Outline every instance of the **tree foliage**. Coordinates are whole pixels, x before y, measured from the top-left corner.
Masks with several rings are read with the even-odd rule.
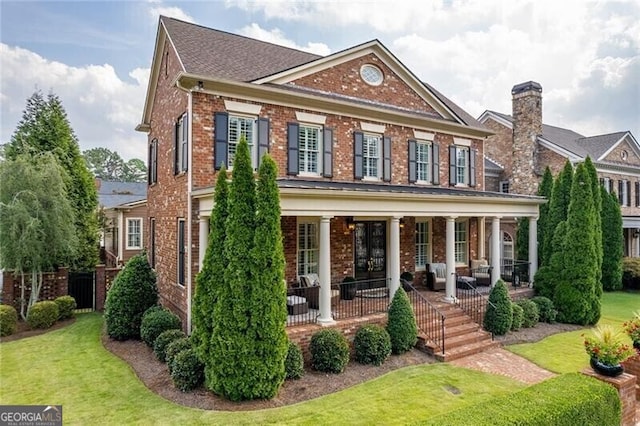
[[[539,215],[537,232],[538,244],[538,260],[540,265],[543,266],[543,253],[545,250],[545,234],[549,217],[549,210],[553,187],[553,177],[549,167],[546,167],[543,176],[541,183],[538,189],[538,195],[545,198],[547,202],[539,206]]]
[[[549,264],[552,253],[552,242],[556,227],[561,222],[566,220],[571,193],[571,189],[573,177],[573,169],[570,162],[567,160],[563,169],[556,178],[554,182],[550,203],[549,205],[548,220],[545,226],[544,237],[544,248],[542,264]]]
[[[602,292],[602,274],[603,252],[602,225],[602,199],[599,180],[596,169],[590,157],[587,155],[584,165],[591,184],[595,211],[595,220],[593,234],[596,250],[597,269],[596,278],[596,293],[599,299]]]
[[[510,331],[513,321],[513,309],[512,304],[507,287],[503,280],[499,279],[491,290],[488,301],[485,315],[483,321],[483,325],[484,329],[497,335],[503,335]]]
[[[93,268],[98,260],[98,226],[96,209],[98,205],[97,192],[93,178],[81,156],[77,138],[71,127],[61,101],[53,92],[45,98],[38,90],[29,98],[22,118],[11,139],[10,143],[5,146],[6,159],[14,159],[21,154],[28,154],[35,158],[39,154],[49,152],[55,156],[64,171],[63,177],[68,199],[75,212],[74,224],[79,244],[79,248],[70,266],[74,269],[84,270]]]
[[[601,185],[600,189],[602,201],[602,243],[603,251],[607,255],[603,257],[602,266],[602,281],[603,289],[607,291],[613,291],[622,289],[622,280],[623,270],[622,266],[623,256],[623,244],[624,238],[622,226],[622,218],[620,205],[614,192],[609,194]]]
[[[96,177],[106,180],[128,182],[145,182],[147,169],[145,164],[142,160],[135,158],[129,160],[125,162],[117,152],[103,147],[99,147],[83,151],[82,155],[90,172]]]
[[[413,348],[417,342],[418,330],[416,323],[415,316],[410,300],[403,288],[399,288],[395,293],[392,299],[388,312],[388,319],[386,328],[391,340],[392,352],[395,354],[401,354],[406,352]]]

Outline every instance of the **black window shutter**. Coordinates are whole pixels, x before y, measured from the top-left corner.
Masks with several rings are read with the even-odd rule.
[[[323,132],[323,177],[332,177],[333,164],[332,160],[333,138],[333,129],[324,127]]]
[[[636,181],[635,184],[635,205],[636,207],[640,207],[640,182]]]
[[[268,118],[258,118],[258,164],[260,164],[261,160],[264,155],[269,152],[269,129],[270,123]]]
[[[174,140],[174,148],[173,152],[174,168],[174,174],[178,174],[179,170],[179,166],[178,161],[179,161],[179,157],[178,153],[180,148],[179,146],[180,140],[180,135],[179,133],[180,129],[179,125],[179,121],[175,123]]]
[[[185,284],[185,221],[181,219],[178,223],[178,282],[181,286]]]
[[[152,176],[153,172],[153,166],[152,162],[153,156],[153,149],[154,141],[152,141],[149,146],[148,153],[148,165],[147,163],[148,170],[147,175],[148,181],[148,185],[152,184],[153,182]]]
[[[453,187],[456,183],[456,147],[454,146],[449,146],[449,185]]]
[[[475,149],[470,149],[469,152],[469,186],[474,187],[476,186],[476,162],[477,150]]]
[[[630,207],[631,205],[631,182],[628,180],[625,181],[627,188],[627,206]]]
[[[384,136],[383,139],[383,181],[387,182],[391,182],[391,138]]]
[[[440,174],[439,159],[439,145],[435,143],[432,144],[433,170],[433,184],[435,185],[439,185],[440,183],[440,179],[439,172]]]
[[[416,140],[408,140],[408,166],[409,178],[408,176],[409,183],[415,183],[417,180],[416,157],[417,153],[416,154],[417,145]]]
[[[214,165],[216,170],[220,170],[223,164],[228,165],[228,161],[227,157],[228,153],[228,113],[224,112],[216,112],[214,115]]]
[[[610,178],[608,186],[609,184],[608,192],[612,192],[613,190],[613,179],[612,181]]]
[[[623,202],[623,182],[624,181],[620,180],[618,182],[618,196],[619,202],[622,206]]]
[[[364,170],[363,159],[363,133],[359,132],[354,132],[354,179],[362,179]]]
[[[186,171],[188,168],[188,116],[186,113],[183,116],[182,125],[182,129],[181,152],[181,158],[180,171]]]
[[[298,123],[288,123],[287,127],[288,131],[288,168],[287,173],[290,175],[297,175],[299,172],[299,127]]]

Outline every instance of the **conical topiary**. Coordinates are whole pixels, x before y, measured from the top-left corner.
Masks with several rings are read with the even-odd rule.
[[[402,288],[398,288],[392,300],[388,313],[388,320],[386,328],[391,340],[392,353],[397,354],[401,354],[410,350],[416,344],[417,340],[418,331],[413,310],[409,299],[406,293]]]
[[[507,287],[503,280],[498,280],[490,293],[483,324],[485,330],[491,332],[496,335],[504,335],[511,329],[513,318],[513,311],[512,304]]]

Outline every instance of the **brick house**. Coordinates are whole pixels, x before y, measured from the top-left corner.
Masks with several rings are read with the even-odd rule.
[[[379,41],[373,40],[324,57],[176,20],[160,17],[143,117],[136,130],[148,133],[149,151],[148,223],[147,231],[150,260],[157,272],[161,301],[181,316],[188,330],[191,323],[190,308],[195,279],[207,246],[216,172],[223,163],[232,170],[235,147],[242,133],[249,140],[255,169],[263,153],[269,152],[278,165],[287,283],[293,287],[304,274],[317,274],[320,292],[318,323],[326,324],[334,321],[330,307],[331,288],[348,276],[361,280],[381,280],[393,295],[403,271],[415,272],[419,280],[430,262],[446,263],[445,301],[456,300],[455,271],[466,273],[472,259],[485,258],[485,226],[499,230],[502,217],[528,217],[534,230],[541,200],[534,196],[485,192],[484,141],[492,132],[409,70]],[[534,272],[537,264],[535,257],[530,264]]]
[[[608,191],[616,191],[623,215],[624,247],[625,256],[640,256],[640,145],[631,132],[626,131],[587,137],[571,130],[544,124],[542,120],[542,86],[536,82],[530,81],[513,86],[512,92],[512,115],[487,110],[477,119],[493,132],[485,141],[485,182],[486,190],[522,194],[536,194],[545,169],[548,165],[555,177],[563,167],[567,159],[574,165],[584,161],[588,155],[595,165],[600,181]],[[504,220],[502,228],[503,233],[502,256],[516,253],[511,246],[515,241],[515,221]]]

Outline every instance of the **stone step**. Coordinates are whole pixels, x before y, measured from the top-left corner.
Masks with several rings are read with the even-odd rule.
[[[490,337],[488,339],[477,342],[475,342],[449,349],[450,348],[445,348],[445,353],[434,353],[433,355],[437,360],[445,362],[471,355],[483,352],[491,348],[500,346],[499,341],[492,341]]]

